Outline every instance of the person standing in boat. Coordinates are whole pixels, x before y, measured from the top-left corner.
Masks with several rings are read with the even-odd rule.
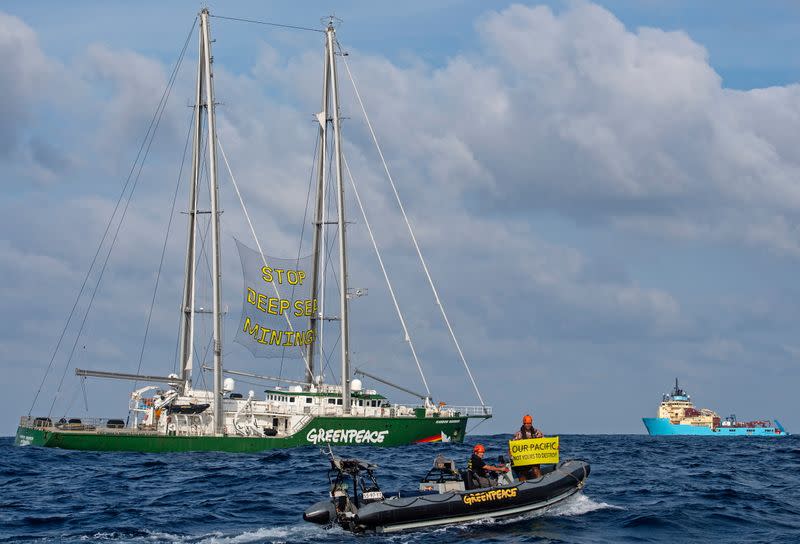
[[[467,468],[476,480],[479,488],[488,487],[494,485],[489,478],[489,472],[505,473],[509,471],[509,467],[499,467],[487,464],[483,459],[485,452],[485,448],[481,443],[474,446],[472,455],[468,462]]]
[[[518,440],[536,438],[541,438],[544,436],[541,430],[533,427],[533,419],[531,415],[527,414],[523,417],[521,428],[514,435],[513,440]],[[517,477],[521,481],[525,481],[529,479],[540,478],[542,475],[540,465],[536,464],[523,467],[515,467],[514,471]]]

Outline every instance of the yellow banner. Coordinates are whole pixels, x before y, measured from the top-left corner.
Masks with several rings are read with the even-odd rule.
[[[509,449],[514,466],[524,466],[536,464],[557,464],[559,461],[559,436],[554,437],[514,440],[509,441]]]

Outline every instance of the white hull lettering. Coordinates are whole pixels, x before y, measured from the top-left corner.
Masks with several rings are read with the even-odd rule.
[[[306,436],[306,440],[312,444],[333,443],[378,444],[382,443],[389,432],[388,430],[378,431],[371,431],[363,429],[358,430],[354,429],[326,429],[318,428],[309,430]]]

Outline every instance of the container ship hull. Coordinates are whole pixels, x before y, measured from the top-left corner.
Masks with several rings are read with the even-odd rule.
[[[649,435],[654,436],[681,435],[724,436],[758,436],[767,437],[786,436],[788,433],[779,426],[773,427],[728,427],[720,426],[715,428],[704,426],[695,426],[691,425],[673,424],[668,418],[642,418]]]

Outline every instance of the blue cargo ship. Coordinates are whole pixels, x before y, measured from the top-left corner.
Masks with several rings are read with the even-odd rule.
[[[679,387],[677,377],[674,388],[671,394],[664,394],[658,410],[658,417],[652,418],[642,418],[649,435],[693,435],[716,436],[763,436],[774,437],[789,435],[778,421],[762,420],[743,422],[738,421],[734,415],[721,419],[714,411],[707,409],[696,409],[693,404],[689,395]]]

